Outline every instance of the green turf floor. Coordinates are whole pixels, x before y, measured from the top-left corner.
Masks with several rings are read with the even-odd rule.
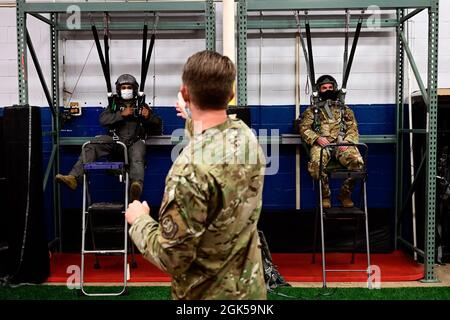
[[[314,288],[281,288],[276,291],[280,294],[268,293],[269,300],[450,300],[450,287],[415,287],[413,288],[390,288],[369,290],[364,288],[332,288],[328,289]],[[106,299],[129,300],[166,300],[170,299],[170,287],[129,287],[127,295],[116,297],[89,297],[81,296],[77,290],[71,290],[64,286],[30,285],[25,285],[14,288],[8,287],[0,287],[0,300],[18,300],[22,299],[31,300],[73,300]],[[88,287],[90,291],[101,292],[105,290],[118,289],[109,287]]]

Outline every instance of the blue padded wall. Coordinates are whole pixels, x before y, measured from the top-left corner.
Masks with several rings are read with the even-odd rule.
[[[389,208],[393,206],[395,157],[395,149],[393,144],[370,144],[369,149],[369,158],[368,162],[369,178],[368,183],[369,207],[376,208]],[[295,207],[295,146],[284,145],[280,147],[279,169],[278,174],[265,177],[264,204],[265,209],[291,209]],[[157,206],[162,198],[165,177],[172,163],[170,157],[171,146],[148,146],[147,166],[144,196],[153,205]],[[360,134],[395,134],[395,105],[353,105],[352,108],[358,121]],[[252,122],[252,128],[258,132],[262,129],[267,129],[270,135],[270,129],[278,129],[280,134],[293,133],[292,122],[295,113],[294,106],[251,106]],[[61,132],[61,136],[92,136],[107,132],[98,125],[98,116],[103,108],[94,107],[83,109],[83,115],[78,118],[74,118],[65,124]],[[301,206],[306,209],[314,207],[314,195],[313,184],[306,169],[307,156],[301,149]],[[164,134],[171,134],[175,129],[184,128],[184,121],[177,117],[173,107],[154,107],[155,112],[164,119]],[[79,147],[66,146],[61,148],[61,171],[67,173],[77,158],[80,151]],[[80,207],[81,196],[79,191],[75,197],[72,192],[63,188],[62,207]],[[106,199],[107,195],[114,194],[110,182],[107,178],[103,183],[98,183],[100,195]],[[43,113],[44,129],[48,127],[50,120],[50,111],[46,108]],[[44,148],[47,158],[50,152],[50,146],[45,143]],[[303,106],[302,111],[307,107]]]
[[[368,186],[368,200],[369,208],[393,208],[394,204],[395,178],[395,146],[391,144],[369,144],[369,152],[368,169],[369,173]],[[295,209],[295,146],[287,145],[280,145],[279,170],[277,174],[266,176],[264,185],[263,204],[264,209],[273,210]],[[148,146],[147,153],[147,166],[143,199],[147,200],[152,206],[159,206],[162,198],[165,177],[172,163],[170,158],[171,146]],[[395,105],[351,105],[358,121],[360,134],[395,134]],[[280,134],[293,133],[292,123],[296,108],[292,105],[281,106],[251,106],[252,126],[257,132],[262,129],[267,129],[270,135],[270,129],[278,129]],[[61,137],[68,137],[93,136],[106,133],[105,129],[99,126],[98,117],[103,107],[85,107],[81,117],[75,117],[64,124],[61,131]],[[306,168],[308,159],[302,148],[301,151],[301,209],[310,209],[314,207],[315,201],[314,186]],[[103,175],[101,179],[96,179],[91,188],[98,201],[104,201],[123,197],[123,193],[114,182],[115,178]],[[184,121],[177,117],[173,107],[154,107],[155,112],[164,119],[164,134],[170,135],[173,131],[184,127]],[[64,146],[60,148],[61,162],[61,172],[67,174],[79,155],[80,146]],[[80,208],[82,199],[81,194],[81,188],[74,192],[62,186],[62,208]],[[52,190],[50,182],[46,194],[46,203],[49,226],[52,226]],[[42,112],[43,132],[51,131],[51,115],[48,107],[43,107]],[[51,153],[51,140],[49,136],[44,136],[43,147],[45,168]],[[332,184],[332,189],[338,190],[339,185]],[[307,106],[302,106],[301,111],[305,110]]]

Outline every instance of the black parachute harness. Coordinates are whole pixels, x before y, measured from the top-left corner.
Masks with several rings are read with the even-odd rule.
[[[144,92],[146,79],[156,37],[156,31],[159,17],[155,12],[154,16],[153,31],[150,42],[150,45],[147,51],[148,27],[148,14],[143,27],[143,39],[141,65],[141,79],[139,87],[137,91],[137,97],[134,102],[134,115],[139,121],[139,128],[142,128],[142,119],[141,115],[143,109],[146,105],[146,97]],[[109,46],[108,42],[110,38],[109,29],[109,15],[105,12],[104,19],[104,46],[105,52],[103,53],[99,39],[99,35],[91,14],[89,14],[91,21],[91,28],[94,38],[103,73],[106,82],[108,102],[108,107],[111,112],[116,112],[119,106],[117,92],[113,93],[111,85],[110,65],[109,56]],[[119,140],[114,128],[110,128],[110,133],[114,140]]]
[[[320,111],[321,113],[320,108],[323,104],[323,106],[329,118],[331,118],[332,117],[331,112],[329,109],[329,101],[325,101],[324,103],[320,101],[317,105],[313,105],[313,131],[317,133],[320,133],[321,128]],[[347,129],[347,125],[345,121],[345,105],[342,104],[338,101],[334,102],[339,105],[340,111],[339,134],[339,138],[337,138],[342,140],[338,142],[342,142],[344,136]]]

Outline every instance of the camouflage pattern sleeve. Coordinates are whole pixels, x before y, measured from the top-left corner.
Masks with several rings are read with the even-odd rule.
[[[144,257],[164,271],[174,276],[182,274],[188,269],[196,257],[197,246],[201,237],[205,231],[208,208],[208,201],[215,201],[211,196],[207,177],[201,177],[192,169],[192,165],[187,164],[182,172],[172,172],[167,179],[163,202],[160,210],[159,225],[150,216],[135,221],[129,231],[131,237]]]
[[[141,215],[136,219],[131,227],[130,226],[129,233],[131,238],[138,249],[142,253],[144,257],[164,272],[164,268],[160,264],[158,259],[153,258],[151,250],[149,248],[153,248],[153,244],[157,239],[159,226],[158,222],[153,219],[150,215]]]
[[[300,130],[301,139],[306,143],[311,146],[312,146],[319,136],[313,129],[314,115],[311,107],[310,107],[305,110],[305,111],[302,116],[300,123]]]
[[[191,118],[190,117],[186,119],[185,124],[185,134],[188,139],[191,139],[193,136],[193,122]]]
[[[358,143],[359,141],[359,135],[357,123],[354,113],[350,108],[346,107],[345,109],[344,118],[347,129],[345,135],[344,140],[351,143]]]

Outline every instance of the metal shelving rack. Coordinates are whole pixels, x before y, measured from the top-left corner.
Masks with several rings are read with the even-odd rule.
[[[318,1],[308,0],[285,0],[281,1],[259,0],[238,0],[238,106],[247,106],[247,41],[249,29],[297,29],[298,27],[292,11],[366,10],[370,6],[376,6],[383,10],[396,10],[396,19],[383,19],[379,25],[384,28],[390,27],[396,28],[396,136],[362,136],[361,141],[373,143],[394,143],[396,147],[395,244],[396,249],[399,240],[424,258],[424,282],[437,282],[435,271],[435,227],[436,205],[436,174],[437,118],[438,102],[437,98],[438,50],[439,0],[343,0],[339,1],[329,0]],[[424,250],[419,249],[401,237],[399,233],[401,222],[399,218],[400,210],[408,199],[404,199],[403,186],[403,171],[404,134],[412,133],[426,134],[426,191],[427,196],[425,208],[425,237]],[[404,125],[404,92],[405,52],[411,65],[429,113],[428,124],[428,131],[421,129],[415,129],[405,130]],[[404,32],[404,25],[407,20],[424,10],[428,10],[429,25],[428,36],[428,88],[425,87],[406,40]],[[249,12],[275,12],[290,12],[290,16],[281,16],[276,20],[249,19]],[[322,19],[318,21],[311,21],[311,28],[344,28],[344,21]],[[405,9],[414,9],[409,14],[405,15]],[[351,20],[350,27],[357,25],[355,20]],[[292,139],[300,139],[292,135]]]
[[[371,6],[377,6],[382,10],[396,10],[396,19],[381,20],[381,27],[391,27],[396,28],[397,55],[396,60],[396,111],[397,119],[395,135],[377,135],[361,136],[361,141],[369,143],[394,143],[396,147],[396,168],[395,247],[400,239],[424,258],[425,282],[436,282],[435,265],[436,168],[437,128],[437,96],[439,1],[435,0],[325,0],[321,1],[307,0],[237,0],[238,7],[238,105],[247,106],[247,34],[249,29],[275,29],[298,28],[293,15],[283,19],[267,21],[248,20],[248,12],[271,11],[298,11],[363,10]],[[102,13],[109,12],[203,12],[206,20],[201,24],[194,22],[190,23],[160,22],[157,29],[205,29],[206,49],[215,50],[215,11],[214,0],[197,1],[101,2],[61,2],[29,3],[25,0],[16,0],[17,19],[17,28],[19,105],[28,104],[27,50],[26,18],[29,14],[50,25],[51,39],[51,99],[50,108],[52,112],[52,137],[53,147],[44,179],[44,190],[51,173],[59,172],[59,145],[79,145],[89,137],[61,139],[59,135],[60,126],[58,114],[60,102],[59,91],[59,61],[58,48],[59,32],[67,29],[58,19],[60,14],[64,14],[70,5],[77,5],[82,12]],[[402,183],[403,179],[403,135],[411,133],[426,134],[426,189],[425,236],[424,251],[405,241],[398,233],[401,222],[398,218],[400,209],[408,199],[404,199]],[[422,129],[406,130],[404,126],[404,70],[405,52],[409,60],[428,109],[428,132]],[[428,10],[429,21],[428,42],[428,88],[425,87],[405,39],[404,24],[407,20],[423,10]],[[59,189],[54,185],[55,240],[60,240],[60,200]],[[330,19],[311,22],[311,28],[342,28],[345,22]],[[279,138],[270,137],[268,142],[274,144],[300,144],[299,135],[283,135]],[[110,29],[139,30],[143,25],[135,22],[111,24]],[[164,136],[150,141],[149,144],[168,145],[179,143],[178,139]],[[405,16],[405,9],[415,9]],[[39,14],[50,13],[50,19]],[[350,27],[355,26],[357,21],[351,20]],[[84,25],[78,30],[85,30],[90,26]]]
[[[61,22],[61,16],[69,12],[71,6],[76,6],[80,13],[99,14],[132,12],[136,14],[128,21],[111,22],[108,27],[112,30],[142,30],[143,24],[135,19],[137,14],[172,14],[180,16],[180,22],[173,19],[166,21],[160,19],[155,30],[205,30],[205,49],[210,50],[215,50],[215,6],[213,0],[182,1],[167,1],[117,2],[98,2],[93,1],[85,2],[28,2],[24,0],[16,0],[18,81],[19,105],[28,105],[28,72],[27,45],[34,60],[38,74],[43,74],[32,46],[31,39],[27,39],[27,31],[26,26],[27,16],[30,15],[49,25],[50,31],[51,71],[51,90],[48,90],[43,75],[40,80],[48,101],[52,116],[52,132],[44,133],[52,136],[52,149],[47,168],[45,172],[43,187],[45,191],[50,176],[54,176],[59,171],[60,159],[59,150],[61,145],[81,144],[80,138],[75,137],[73,141],[69,138],[61,139],[60,134],[60,123],[59,114],[60,110],[59,83],[59,32],[64,31],[74,32],[90,30],[91,24],[81,23],[79,28],[74,29]],[[55,237],[49,245],[57,244],[57,248],[61,251],[61,226],[60,213],[61,213],[59,188],[53,180],[54,233]],[[190,21],[179,14],[203,14],[205,20],[201,21],[196,20]],[[96,27],[104,28],[103,22],[95,22]],[[44,17],[42,13],[49,14],[50,18]],[[83,142],[90,138],[84,137]]]

